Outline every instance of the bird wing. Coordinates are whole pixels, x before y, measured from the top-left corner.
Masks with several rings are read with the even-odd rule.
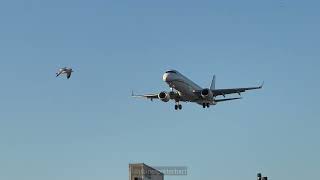
[[[56,73],[56,77],[57,77],[62,74],[62,71],[60,70]]]
[[[67,74],[67,78],[68,80],[71,76],[71,72],[68,72]]]

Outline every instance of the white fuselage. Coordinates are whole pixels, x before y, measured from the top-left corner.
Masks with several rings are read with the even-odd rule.
[[[199,97],[193,93],[196,91],[199,91],[203,89],[198,85],[180,73],[176,71],[168,71],[163,75],[163,79],[169,86],[170,87],[178,91],[178,92],[181,97],[181,101],[199,102]]]
[[[240,88],[233,88],[215,89],[215,75],[212,79],[211,84],[208,88],[203,88],[198,85],[177,71],[175,70],[167,70],[163,75],[163,81],[167,83],[172,90],[169,92],[163,91],[159,93],[146,94],[142,95],[136,95],[132,92],[132,97],[141,97],[146,98],[152,101],[154,99],[158,99],[164,102],[168,102],[171,100],[175,100],[175,110],[181,110],[182,106],[179,102],[191,102],[196,103],[200,105],[204,108],[208,108],[212,105],[216,105],[217,103],[241,99],[241,97],[227,98],[215,98],[219,96],[224,96],[230,94],[239,94],[250,90],[261,89],[263,85],[259,86]]]

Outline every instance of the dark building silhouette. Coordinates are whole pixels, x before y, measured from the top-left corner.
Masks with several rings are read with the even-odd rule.
[[[139,163],[137,164],[129,164],[129,180],[164,180],[164,174],[157,170],[143,163]]]
[[[268,180],[268,177],[262,177],[262,175],[263,174],[259,173],[257,175],[257,180]]]

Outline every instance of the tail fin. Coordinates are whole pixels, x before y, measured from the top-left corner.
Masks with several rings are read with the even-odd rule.
[[[210,86],[210,90],[215,90],[216,78],[216,76],[214,75]]]

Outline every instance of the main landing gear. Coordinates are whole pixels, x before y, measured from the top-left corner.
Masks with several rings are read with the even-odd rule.
[[[204,109],[205,108],[207,107],[208,109],[210,107],[210,103],[204,103],[202,104]]]
[[[182,105],[178,103],[176,103],[175,108],[175,110],[181,110],[182,109]]]

